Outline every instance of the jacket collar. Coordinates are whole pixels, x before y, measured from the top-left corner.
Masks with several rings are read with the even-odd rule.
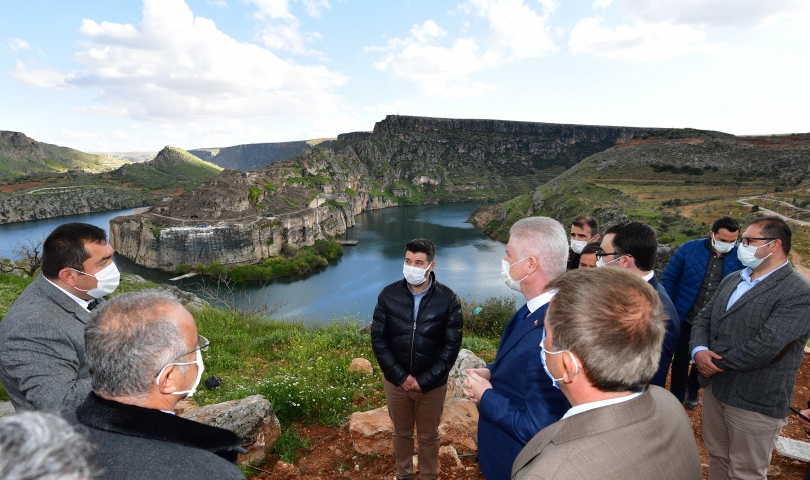
[[[231,462],[236,462],[237,454],[245,452],[240,447],[240,438],[234,433],[225,429],[200,423],[156,410],[121,403],[105,399],[91,392],[86,399],[76,410],[76,417],[81,424],[94,429],[131,436],[164,441],[209,451]]]
[[[548,306],[548,302],[524,318],[521,323],[515,328],[503,344],[499,347],[495,362],[496,363],[500,360],[505,357],[507,353],[519,343],[520,339],[533,330],[538,328],[543,329],[545,316]],[[517,313],[510,321],[517,321]],[[539,343],[537,346],[539,351]],[[523,308],[528,308],[524,306]]]
[[[753,298],[764,293],[769,290],[777,286],[782,280],[793,272],[793,267],[788,263],[780,267],[774,271],[744,294],[727,310],[722,314],[725,316],[735,311]],[[724,292],[722,305],[726,305],[736,289],[737,288],[729,288]],[[740,276],[734,284],[735,287],[745,280]],[[722,300],[718,297],[718,301]]]
[[[41,274],[35,279],[34,284],[43,294],[49,298],[60,307],[67,312],[72,314],[80,321],[85,324],[89,321],[90,313],[49,281]]]

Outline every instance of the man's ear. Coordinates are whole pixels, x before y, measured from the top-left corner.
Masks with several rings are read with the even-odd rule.
[[[177,383],[179,372],[175,365],[169,365],[164,368],[157,380],[159,390],[161,394],[170,394],[177,391],[176,383]]]
[[[597,234],[594,235],[592,239],[589,243],[595,243],[599,241],[601,237],[601,235],[597,233]]]
[[[65,267],[58,272],[58,279],[62,282],[75,287],[75,278],[80,274],[69,268]]]
[[[583,370],[578,366],[582,364],[571,351],[567,351],[562,354],[563,366],[564,371],[563,374],[563,382],[567,384],[572,383],[575,376],[580,374]]]

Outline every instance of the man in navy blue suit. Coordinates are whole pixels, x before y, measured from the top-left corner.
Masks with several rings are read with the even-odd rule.
[[[560,419],[571,406],[565,397],[549,380],[543,369],[540,359],[545,314],[553,293],[545,291],[547,283],[566,271],[569,247],[565,230],[558,221],[546,217],[529,217],[516,222],[510,231],[510,237],[502,264],[502,276],[509,287],[522,293],[528,301],[510,320],[504,329],[495,361],[485,368],[469,369],[464,392],[480,405],[480,413],[478,427],[478,457],[481,471],[488,480],[509,480],[512,464],[524,445],[539,431]]]
[[[669,318],[658,370],[651,380],[651,384],[664,387],[673,354],[680,336],[681,325],[680,318],[676,309],[663,286],[657,280],[653,268],[657,253],[658,244],[655,232],[651,227],[640,222],[624,222],[612,226],[605,231],[604,238],[600,246],[601,251],[597,253],[597,267],[609,266],[627,269],[646,280],[657,292]],[[609,302],[610,298],[603,301]]]

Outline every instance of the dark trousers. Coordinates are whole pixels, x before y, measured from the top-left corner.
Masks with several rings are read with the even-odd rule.
[[[696,397],[700,388],[698,381],[698,368],[693,364],[690,372],[689,363],[691,359],[689,345],[692,325],[682,321],[679,340],[674,352],[674,357],[672,362],[670,391],[679,401],[683,402],[685,397],[687,386],[691,396]]]

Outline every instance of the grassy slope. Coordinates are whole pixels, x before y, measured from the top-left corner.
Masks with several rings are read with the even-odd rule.
[[[7,148],[0,149],[0,180],[10,180],[33,173],[60,173],[69,170],[79,170],[95,173],[109,171],[130,163],[129,161],[104,155],[86,153],[70,148],[40,143],[46,154],[43,164],[26,157],[24,155],[20,158]]]
[[[222,171],[221,167],[200,159],[182,149],[166,146],[153,160],[139,164],[127,165],[113,172],[112,176],[134,187],[145,188],[151,190],[181,187],[194,187],[206,180],[215,176]]]

